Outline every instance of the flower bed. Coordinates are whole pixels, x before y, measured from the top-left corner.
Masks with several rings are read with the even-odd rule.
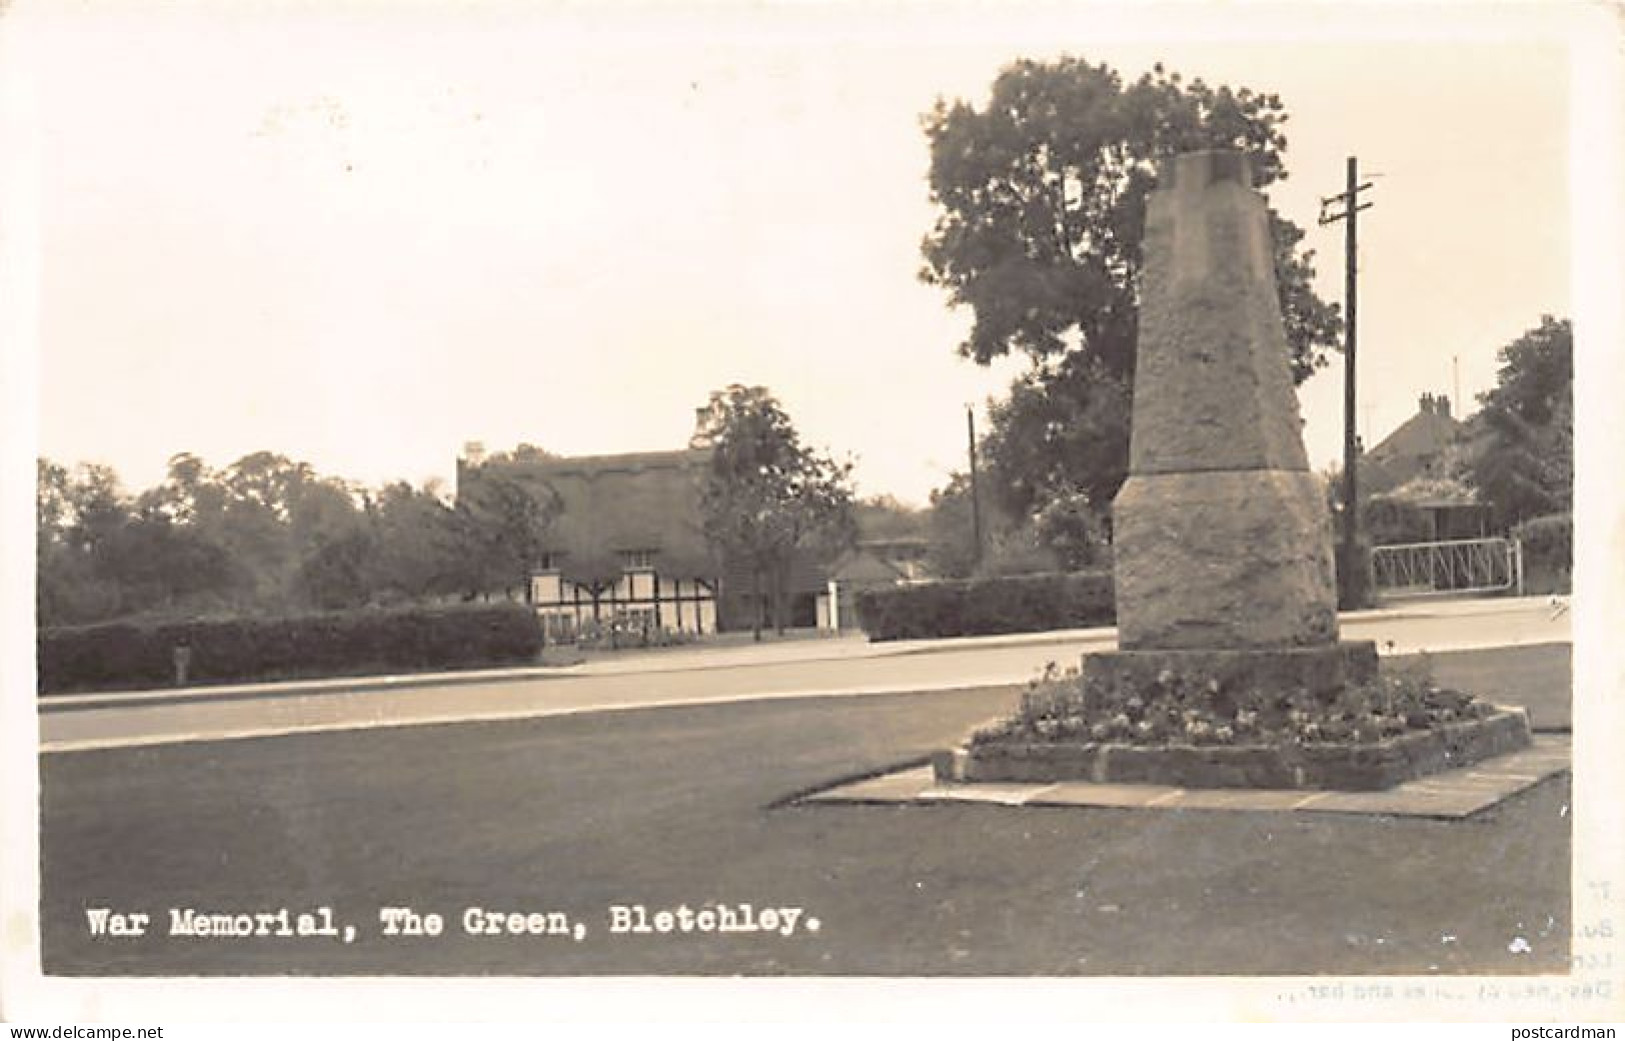
[[[1464,765],[1528,745],[1530,731],[1523,711],[1503,709],[1433,683],[1424,670],[1398,671],[1345,687],[1332,698],[1301,692],[1250,699],[1245,692],[1224,691],[1217,682],[1163,674],[1142,691],[1122,699],[1089,698],[1074,674],[1060,675],[1052,668],[1030,685],[1018,713],[977,730],[964,747],[936,757],[939,780],[1014,782],[1084,780],[1106,783],[1151,783],[1195,787],[1382,789],[1425,774]]]

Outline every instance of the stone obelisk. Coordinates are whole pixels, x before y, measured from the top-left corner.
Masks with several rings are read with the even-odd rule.
[[[1374,647],[1339,648],[1330,516],[1320,481],[1309,470],[1278,300],[1266,203],[1253,189],[1247,158],[1239,152],[1213,151],[1181,155],[1164,163],[1147,206],[1129,474],[1113,506],[1118,652],[1084,659],[1086,689],[1117,696],[1157,675],[1198,673],[1253,694],[1304,686],[1329,695],[1342,685],[1347,657],[1361,674],[1375,667]]]

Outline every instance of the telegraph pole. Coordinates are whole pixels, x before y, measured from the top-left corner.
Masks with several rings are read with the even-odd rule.
[[[1359,182],[1357,157],[1347,158],[1346,188],[1344,192],[1322,199],[1319,223],[1324,226],[1340,220],[1345,221],[1345,351],[1343,535],[1339,573],[1343,576],[1340,607],[1347,609],[1362,606],[1364,569],[1357,547],[1358,525],[1357,471],[1358,455],[1355,430],[1356,388],[1357,250],[1357,213],[1373,204],[1358,202],[1358,193],[1371,187],[1371,182]],[[1341,212],[1326,213],[1327,207],[1341,203]]]
[[[974,405],[967,404],[967,421],[970,485],[973,532],[973,560],[979,565],[982,553],[982,539],[978,487],[978,477],[974,415]]]

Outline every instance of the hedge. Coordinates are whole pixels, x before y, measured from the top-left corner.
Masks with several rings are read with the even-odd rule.
[[[368,610],[286,617],[221,619],[154,623],[120,622],[40,630],[36,641],[40,693],[162,687],[175,683],[175,647],[190,646],[189,683],[211,683],[364,673],[373,670],[423,670],[533,662],[541,649],[541,630],[531,609],[519,603],[427,609]]]
[[[1526,593],[1539,594],[1569,591],[1572,583],[1573,537],[1572,515],[1565,513],[1539,517],[1523,522],[1514,528],[1512,534],[1522,545],[1526,579]]]
[[[871,640],[877,641],[1043,631],[1115,624],[1113,582],[1109,571],[1005,576],[876,588],[860,591],[857,596],[859,620]]]

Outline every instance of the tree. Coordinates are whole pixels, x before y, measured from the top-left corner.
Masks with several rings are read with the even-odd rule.
[[[1126,380],[1105,374],[1103,365],[1079,352],[1035,366],[1013,383],[1008,398],[989,404],[989,430],[980,444],[988,493],[1000,509],[1015,518],[1033,517],[1055,499],[1071,500],[1081,494],[1084,504],[1100,514],[1107,510],[1125,476],[1128,463],[1128,433],[1132,410],[1132,388]]]
[[[711,446],[711,458],[703,478],[700,497],[703,532],[722,558],[740,561],[750,569],[753,586],[753,637],[761,639],[764,580],[771,580],[776,623],[781,632],[784,626],[784,588],[793,552],[803,546],[827,560],[851,543],[855,535],[850,463],[839,463],[804,446],[788,415],[766,388],[735,385],[713,393],[700,419],[699,434]]]
[[[1068,495],[1058,495],[1043,506],[1034,518],[1033,525],[1035,543],[1053,555],[1061,568],[1071,571],[1101,565],[1102,547],[1108,542],[1102,529],[1104,522],[1099,512],[1091,506],[1088,496],[1081,492]]]
[[[227,595],[238,578],[233,563],[225,551],[193,526],[176,524],[161,514],[138,515],[117,531],[101,564],[101,573],[119,589],[122,613],[171,612]]]
[[[927,518],[924,511],[908,506],[889,494],[880,494],[856,503],[854,507],[854,519],[860,536],[865,539],[879,541],[924,539],[926,535]]]
[[[116,473],[112,468],[99,464],[79,464],[63,488],[68,520],[65,536],[68,545],[93,558],[104,552],[117,532],[131,520],[131,513]]]
[[[557,455],[533,444],[521,442],[511,451],[498,451],[488,457],[486,464],[528,463],[559,459]]]
[[[133,517],[115,471],[101,464],[78,464],[64,487],[67,523],[62,540],[62,552],[56,559],[58,570],[68,588],[59,589],[68,621],[94,621],[138,608],[125,595],[116,578],[117,558],[123,543],[120,536]]]
[[[403,480],[385,486],[367,503],[374,545],[368,584],[374,593],[389,599],[416,601],[461,592],[470,584],[461,576],[466,564],[462,549],[457,543],[455,512],[442,498],[432,483],[419,490]]]
[[[143,493],[138,502],[140,511],[146,514],[160,512],[177,523],[197,525],[217,534],[228,494],[221,476],[210,470],[202,459],[189,453],[179,453],[169,458],[165,483]]]
[[[944,578],[961,579],[970,577],[976,567],[978,556],[971,505],[970,481],[966,472],[954,471],[946,485],[931,492],[928,510],[927,529],[930,543],[927,555],[927,564],[933,574]]]
[[[524,582],[560,505],[556,497],[486,473],[453,509],[431,483],[420,491],[401,481],[375,493],[346,480],[321,476],[308,464],[262,450],[217,471],[187,452],[171,457],[165,481],[132,499],[123,494],[116,473],[104,466],[82,465],[71,471],[46,459],[37,461],[38,614],[43,625],[70,624],[132,615],[222,610],[259,612],[356,607],[382,599],[421,599],[457,593],[472,596]]]
[[[117,589],[110,581],[98,575],[98,557],[116,531],[128,519],[122,516],[116,478],[110,470],[78,468],[76,474],[46,458],[37,460],[36,529],[36,608],[40,625],[68,624],[98,620],[116,614],[121,604]]]
[[[1028,355],[1033,369],[1015,382],[1008,405],[995,411],[988,445],[993,490],[1024,516],[1056,496],[1083,493],[1096,511],[1107,509],[1125,473],[1137,329],[1141,242],[1147,194],[1154,185],[1156,160],[1197,148],[1233,148],[1249,154],[1258,188],[1284,178],[1285,110],[1277,95],[1183,80],[1159,66],[1127,85],[1106,66],[1065,57],[1051,64],[1019,60],[999,74],[986,107],[939,101],[924,126],[931,147],[930,196],[939,214],[923,245],[922,280],[947,290],[951,306],[970,308],[974,323],[959,352],[981,364],[1016,350]],[[1277,283],[1295,377],[1305,379],[1336,345],[1341,324],[1336,308],[1321,301],[1312,290],[1313,252],[1298,249],[1304,233],[1291,222],[1271,213]]]
[[[376,545],[363,529],[358,528],[343,534],[325,538],[314,546],[301,560],[297,576],[298,588],[305,603],[326,610],[353,608],[366,604],[371,596],[372,559]]]
[[[469,597],[525,584],[541,558],[552,523],[562,509],[562,499],[548,487],[536,488],[485,467],[471,467],[459,492],[452,524],[466,562],[463,573]]]
[[[39,458],[37,462],[36,534],[38,544],[43,547],[60,541],[63,537],[69,516],[70,506],[68,494],[69,476],[66,468],[45,458]]]
[[[1573,475],[1572,393],[1573,378],[1572,323],[1546,315],[1541,322],[1499,351],[1498,385],[1479,397],[1481,409],[1472,422],[1481,440],[1470,467],[1470,478],[1484,500],[1490,504],[1497,526],[1508,526],[1533,517],[1571,511]]]
[[[372,598],[373,558],[377,550],[371,517],[362,507],[368,496],[358,487],[338,478],[318,478],[313,474],[289,487],[286,506],[288,534],[297,568],[292,583],[301,603],[324,609],[350,608],[365,605]]]

